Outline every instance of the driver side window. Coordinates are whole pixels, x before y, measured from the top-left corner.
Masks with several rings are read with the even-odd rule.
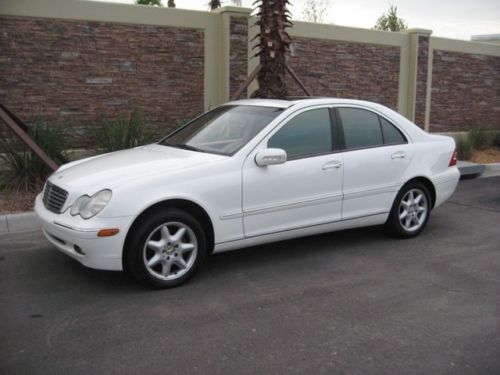
[[[304,112],[294,117],[273,135],[268,142],[268,148],[279,148],[286,151],[288,160],[303,158],[332,152],[332,132],[329,108],[321,108]]]

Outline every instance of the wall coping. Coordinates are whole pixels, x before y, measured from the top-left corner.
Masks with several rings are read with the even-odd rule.
[[[205,29],[212,23],[216,21],[221,16],[211,12],[162,7],[155,7],[131,4],[115,3],[75,0],[47,0],[36,2],[29,0],[1,0],[0,16],[33,17],[89,21],[164,26],[181,27],[195,29]]]
[[[407,29],[403,32],[410,34],[424,34],[430,36],[433,32],[433,31],[429,29],[415,28],[409,28],[411,29]]]
[[[226,6],[219,8],[211,12],[215,13],[222,14],[226,13],[239,14],[240,14],[248,16],[253,12],[252,8],[241,7],[231,6]]]

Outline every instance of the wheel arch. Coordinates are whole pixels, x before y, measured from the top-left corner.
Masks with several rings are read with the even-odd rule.
[[[134,220],[127,233],[124,244],[122,258],[122,263],[125,270],[126,264],[125,260],[127,250],[128,252],[131,235],[140,222],[142,218],[157,210],[165,210],[175,208],[185,211],[194,216],[201,224],[205,232],[207,239],[207,253],[209,254],[213,251],[214,245],[214,231],[213,224],[206,210],[198,204],[192,201],[185,199],[168,199],[156,203],[143,210]]]
[[[405,186],[410,183],[413,182],[420,182],[426,187],[429,192],[431,200],[431,209],[435,207],[434,206],[436,201],[436,190],[434,185],[430,179],[426,177],[422,176],[416,176],[418,177],[414,177],[409,180],[402,186],[400,190]]]

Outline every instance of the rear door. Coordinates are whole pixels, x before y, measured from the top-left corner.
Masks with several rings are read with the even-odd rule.
[[[353,106],[336,107],[336,113],[342,130],[345,143],[343,155],[344,169],[342,217],[343,220],[389,212],[396,194],[400,187],[403,176],[413,156],[413,147],[399,128],[384,117],[367,109]]]

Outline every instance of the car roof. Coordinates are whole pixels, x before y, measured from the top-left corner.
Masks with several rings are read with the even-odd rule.
[[[428,139],[428,134],[416,125],[399,113],[394,110],[374,102],[362,100],[339,98],[317,97],[291,97],[287,99],[247,99],[229,102],[224,105],[237,105],[260,106],[272,107],[285,109],[292,108],[300,109],[320,105],[350,105],[370,109],[382,114],[393,123],[397,123],[410,137],[414,141],[423,140]]]
[[[288,97],[284,99],[246,99],[228,102],[224,105],[241,105],[262,106],[280,108],[288,108],[297,105],[302,105],[306,106],[310,105],[333,104],[359,104],[372,106],[377,103],[367,101],[341,98],[317,97]]]

